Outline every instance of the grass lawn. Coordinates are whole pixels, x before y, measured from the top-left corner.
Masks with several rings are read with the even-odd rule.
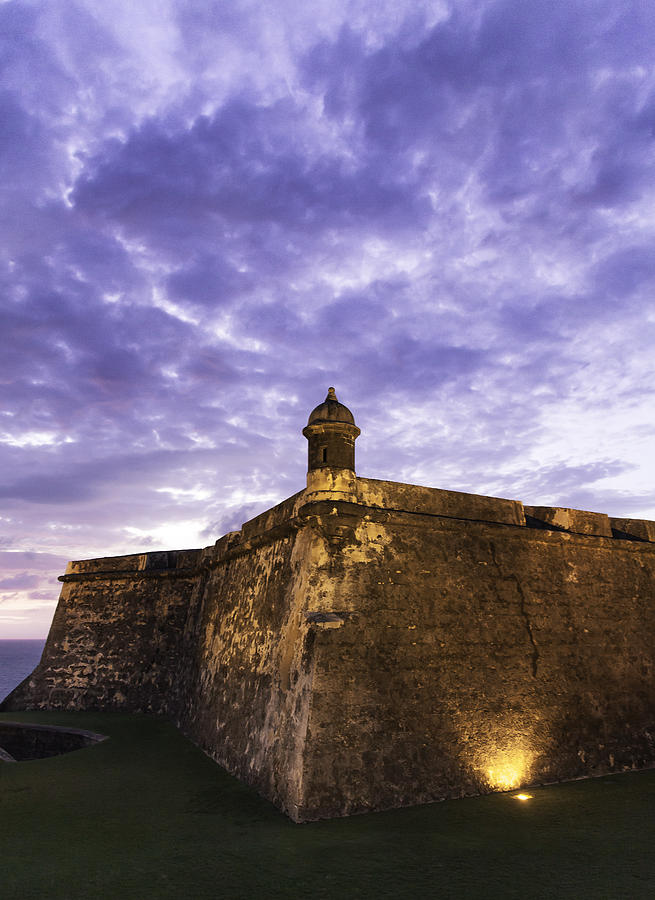
[[[424,897],[435,898],[655,898],[655,770],[529,790],[534,799],[521,803],[508,793],[297,826],[207,758],[168,723],[146,717],[83,713],[4,713],[0,718],[65,725],[110,734],[110,741],[62,756],[16,764],[0,762],[0,896],[2,900],[104,898],[305,898]]]

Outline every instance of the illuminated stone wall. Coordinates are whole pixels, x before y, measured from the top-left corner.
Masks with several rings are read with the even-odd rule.
[[[317,634],[312,708],[305,761],[305,817],[388,807],[655,765],[655,545],[495,521],[491,498],[480,498],[486,504],[485,522],[401,510],[410,506],[406,486],[375,482],[375,490],[388,493],[377,509],[344,504],[335,517],[331,506],[323,503],[314,525],[332,552],[322,581],[334,587],[323,602],[344,621],[341,628]],[[608,517],[583,514],[588,529],[610,528]],[[511,516],[509,501],[498,501],[497,520]]]
[[[519,502],[352,477],[348,485],[315,484],[205,549],[71,563],[41,665],[9,698],[4,708],[113,708],[166,714],[220,763],[299,821],[654,765],[655,525],[574,510],[525,506]]]

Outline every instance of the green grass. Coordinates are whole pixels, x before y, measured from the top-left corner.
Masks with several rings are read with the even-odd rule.
[[[297,826],[207,758],[168,723],[140,716],[49,713],[6,713],[0,718],[69,725],[109,734],[110,741],[63,756],[17,764],[0,764],[0,895],[3,900],[105,898],[301,898],[427,897],[432,898],[655,898],[655,770],[529,790],[534,799],[523,803],[501,794]]]

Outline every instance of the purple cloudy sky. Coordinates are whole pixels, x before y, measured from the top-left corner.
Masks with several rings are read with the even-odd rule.
[[[300,431],[331,383],[362,429],[356,455],[361,475],[654,519],[655,261],[655,7],[650,0],[331,0],[308,3],[255,0],[11,0],[0,4],[0,158],[3,185],[0,526],[0,638],[46,634],[66,559],[204,545],[305,485],[306,443]]]

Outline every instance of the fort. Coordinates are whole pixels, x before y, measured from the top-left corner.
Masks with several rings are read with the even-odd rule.
[[[355,441],[361,431],[332,388],[303,431],[310,449],[306,488],[204,549],[149,553],[70,562],[40,666],[3,702],[2,709],[115,710],[165,715],[217,762],[268,798],[296,821],[306,821],[655,765],[655,522],[562,508],[524,506],[522,502],[358,477],[355,473]]]

